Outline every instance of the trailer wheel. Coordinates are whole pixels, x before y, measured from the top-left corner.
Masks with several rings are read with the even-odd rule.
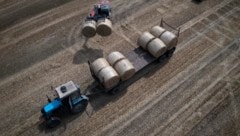
[[[47,127],[49,128],[53,128],[59,125],[61,122],[60,118],[56,117],[52,117],[48,120],[47,120],[46,124],[47,122]]]
[[[167,51],[166,53],[166,57],[171,57],[176,49],[176,47],[173,47],[173,48]]]
[[[114,88],[108,92],[108,94],[113,95],[117,94],[119,90],[118,88]]]
[[[76,114],[81,112],[85,110],[88,104],[88,100],[84,99],[81,101],[81,102],[73,107],[72,106],[71,113]]]

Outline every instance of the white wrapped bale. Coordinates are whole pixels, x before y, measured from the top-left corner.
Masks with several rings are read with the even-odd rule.
[[[123,59],[119,61],[114,65],[115,70],[119,73],[117,74],[119,74],[122,81],[126,80],[132,77],[135,73],[135,69],[134,67],[128,59]]]
[[[99,73],[98,77],[99,79],[103,84],[106,89],[109,89],[115,86],[119,83],[120,79],[118,74],[117,73],[111,66],[106,66],[108,67],[103,68]]]
[[[85,37],[92,37],[96,35],[96,22],[94,20],[90,20],[88,21],[87,21],[83,24],[82,33]]]
[[[103,36],[107,36],[111,34],[112,32],[112,22],[108,19],[104,19],[106,20],[99,20],[97,26],[97,30],[96,30],[99,35]]]
[[[167,50],[171,49],[176,46],[177,42],[177,40],[178,40],[176,35],[171,32],[167,31],[163,33],[159,38],[166,44],[167,48]]]
[[[149,42],[155,38],[153,35],[148,32],[144,32],[138,39],[138,45],[142,47],[143,49],[147,49],[147,44],[149,44]]]
[[[114,66],[116,62],[118,62],[120,60],[125,58],[125,57],[122,53],[115,51],[113,52],[112,52],[108,55],[107,60],[111,66]]]
[[[165,29],[159,26],[155,26],[151,28],[150,33],[154,36],[158,38],[166,31]]]
[[[95,60],[92,64],[92,68],[95,75],[98,76],[99,72],[104,68],[108,66],[110,66],[106,59],[104,58],[99,58]]]
[[[155,57],[157,58],[164,54],[166,52],[167,48],[165,44],[159,39],[157,38],[155,39],[148,44],[147,48],[150,53]]]

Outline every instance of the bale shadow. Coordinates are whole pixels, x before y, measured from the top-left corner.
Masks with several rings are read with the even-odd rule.
[[[91,48],[88,47],[87,44],[88,39],[87,38],[83,44],[83,49],[79,50],[75,55],[73,59],[73,63],[76,64],[81,64],[87,62],[88,60],[92,61],[98,58],[103,57],[103,50],[99,49],[95,49]]]
[[[199,4],[205,0],[192,0],[193,3],[198,4]]]
[[[161,57],[156,61],[154,62],[156,63],[153,63],[144,69],[147,69],[144,71],[149,71],[143,76],[146,78],[148,78],[154,75],[157,70],[162,68],[163,67],[170,61],[171,57],[167,57],[164,55]]]

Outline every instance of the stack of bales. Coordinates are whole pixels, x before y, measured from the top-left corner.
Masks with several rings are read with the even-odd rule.
[[[110,64],[118,73],[119,74],[122,81],[126,80],[132,77],[135,73],[135,69],[133,65],[131,63],[124,55],[119,52],[115,51],[116,52],[113,52],[109,54],[107,59]]]
[[[108,89],[109,88],[111,88],[115,86],[119,83],[120,79],[119,75],[118,74],[113,68],[113,67],[109,65],[109,64],[106,60],[105,58],[98,58],[100,59],[96,59],[92,64],[93,71],[94,73],[100,81],[102,84],[103,82],[104,87]]]
[[[128,79],[132,77],[135,73],[135,69],[133,65],[131,63],[124,55],[119,52],[115,51],[115,52],[110,53],[107,58],[107,60],[104,58],[99,58],[94,61],[91,66],[92,66],[93,71],[96,76],[104,86],[107,89],[109,89],[115,86],[119,83],[120,79],[123,81]]]
[[[85,36],[89,38],[95,36],[96,34],[97,33],[102,36],[107,36],[111,34],[112,32],[112,22],[108,19],[101,19],[103,20],[99,20],[98,19],[97,24],[95,20],[89,20],[85,21],[84,25],[83,23],[82,34]]]
[[[176,46],[177,42],[177,36],[171,32],[167,31],[163,28],[159,26],[155,26],[149,31],[151,32],[145,32],[139,37],[138,41],[138,45],[139,45],[144,49],[149,51],[153,56],[158,58],[159,57],[165,53],[166,51],[171,49]]]
[[[154,37],[151,33],[147,32],[145,32],[139,37],[138,41],[138,45],[139,45],[144,49],[149,51],[153,56],[157,58],[164,54],[166,52],[167,48],[165,44],[159,39]]]
[[[164,42],[167,47],[167,50],[170,50],[171,49],[177,45],[177,36],[171,32],[169,31],[167,31],[163,28],[159,26],[155,26],[151,28],[150,33],[154,36],[160,39]]]

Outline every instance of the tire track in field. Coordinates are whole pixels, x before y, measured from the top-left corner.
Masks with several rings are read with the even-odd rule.
[[[54,0],[50,1],[44,0],[34,0],[30,1],[26,1],[25,3],[20,3],[17,7],[13,7],[9,9],[8,8],[5,14],[3,10],[2,12],[3,12],[0,16],[0,23],[1,21],[0,27],[0,31],[6,29],[6,28],[15,24],[20,21],[33,16],[41,13],[52,8],[54,8],[67,3],[71,1],[59,0]]]
[[[186,135],[182,133],[187,133],[188,127],[190,131],[191,130],[190,128],[194,127],[198,123],[193,121],[196,120],[201,120],[209,113],[220,103],[229,95],[229,93],[227,89],[222,89],[227,84],[222,81],[231,71],[236,69],[239,65],[240,64],[237,64],[232,67],[221,77],[216,78],[206,89],[202,90],[199,89],[200,92],[198,96],[193,99],[182,108],[169,119],[170,121],[164,125],[155,129],[151,135],[168,135],[170,134],[177,135],[175,134]],[[223,99],[219,101],[213,100],[217,98],[215,97],[223,97]],[[188,123],[184,124],[186,120],[192,120],[189,122],[194,122],[195,124]],[[210,106],[206,103],[212,103],[211,106]],[[208,106],[208,109],[204,108],[204,107]],[[206,109],[204,110],[198,110],[200,109]],[[214,103],[210,101],[215,101]]]

